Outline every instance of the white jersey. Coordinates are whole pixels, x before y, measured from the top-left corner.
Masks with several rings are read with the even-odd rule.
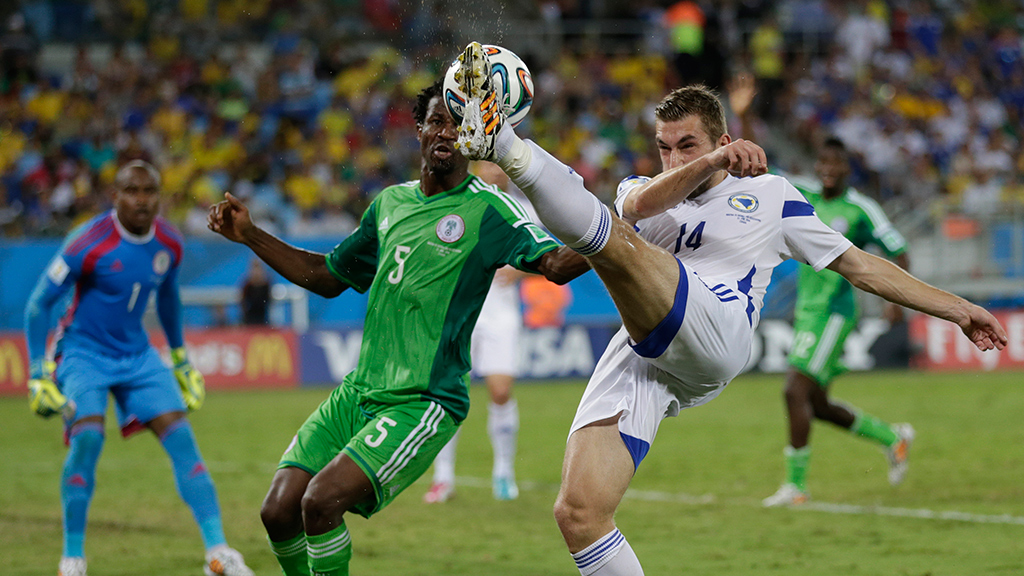
[[[749,357],[753,333],[773,269],[785,259],[795,258],[820,270],[852,246],[851,242],[816,218],[813,207],[785,178],[766,174],[760,177],[739,179],[728,175],[722,183],[656,216],[639,221],[636,227],[641,237],[673,253],[679,260],[680,280],[673,310],[642,342],[633,343],[624,328],[615,334],[599,361],[579,405],[569,435],[586,425],[619,414],[618,428],[636,466],[644,458],[663,418],[677,415],[681,409],[701,405],[713,399],[741,371]],[[620,183],[615,208],[620,214],[627,195],[650,178],[633,176]]]
[[[794,258],[821,270],[852,246],[850,241],[821,222],[814,214],[813,206],[784,178],[772,174],[753,178],[737,178],[729,175],[719,184],[693,199],[688,199],[663,213],[637,222],[636,227],[643,238],[667,250],[693,269],[724,302],[727,298],[749,296],[751,308],[748,312],[752,326],[756,325],[773,269],[784,260]],[[635,188],[649,181],[650,177],[632,176],[620,182],[615,203],[616,210],[621,216],[624,200]]]
[[[518,345],[522,330],[522,316],[520,292],[520,285],[518,281],[508,282],[502,281],[496,278],[491,285],[478,317],[477,323],[471,338],[471,359],[474,376],[505,375],[517,375],[519,370]],[[529,200],[510,182],[507,194],[519,202],[533,222],[540,222]]]

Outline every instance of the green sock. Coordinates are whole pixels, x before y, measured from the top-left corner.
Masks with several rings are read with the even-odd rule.
[[[339,526],[326,533],[318,535],[307,535],[307,550],[310,573],[314,576],[348,576],[349,572],[348,568],[352,553],[350,536],[343,521]]]
[[[809,445],[799,449],[794,448],[791,446],[786,446],[784,450],[785,460],[786,458],[787,482],[793,484],[800,490],[806,492],[806,477],[811,451]]]
[[[310,576],[307,553],[307,543],[305,533],[301,533],[294,538],[281,542],[274,542],[267,538],[271,549],[282,569],[284,576]]]
[[[891,426],[874,416],[862,413],[857,413],[856,417],[849,430],[853,433],[863,437],[871,439],[887,447],[894,445],[899,439],[898,435],[893,430]]]

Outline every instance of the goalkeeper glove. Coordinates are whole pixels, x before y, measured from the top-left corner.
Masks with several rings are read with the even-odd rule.
[[[189,411],[194,411],[200,409],[205,399],[205,380],[202,374],[191,365],[187,358],[187,353],[185,347],[180,347],[171,350],[171,356],[174,374],[180,386],[183,398]]]
[[[51,361],[37,361],[32,364],[30,379],[28,383],[30,409],[40,416],[46,418],[62,413],[66,419],[71,419],[75,411],[75,404],[63,394],[53,378],[55,363]]]

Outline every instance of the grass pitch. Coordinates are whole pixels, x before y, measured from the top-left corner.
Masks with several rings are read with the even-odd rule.
[[[764,510],[759,500],[775,491],[783,476],[782,449],[786,442],[780,375],[739,377],[717,400],[664,422],[654,447],[641,466],[616,519],[649,574],[781,575],[806,574],[949,576],[1024,573],[1024,443],[1022,373],[936,375],[910,372],[847,375],[837,382],[833,394],[888,421],[909,421],[918,429],[906,482],[896,489],[887,484],[885,458],[874,445],[822,424],[815,427],[809,480],[812,504],[797,510]],[[420,501],[428,480],[423,479],[371,520],[347,516],[355,549],[351,569],[354,575],[578,575],[551,516],[566,434],[584,385],[577,383],[517,386],[522,421],[517,469],[522,495],[514,502],[493,502],[489,485],[491,457],[486,431],[486,391],[478,385],[472,388],[473,408],[459,443],[457,497],[445,504],[428,506]],[[202,544],[188,510],[178,498],[166,456],[152,435],[144,434],[125,443],[108,424],[108,439],[100,462],[86,545],[90,576],[138,575],[201,575]],[[266,545],[257,512],[278,458],[296,429],[327,394],[327,389],[210,394],[205,407],[191,418],[219,493],[228,538],[260,576],[280,573]],[[54,575],[61,548],[59,477],[64,452],[58,423],[33,417],[22,398],[0,398],[0,575]]]

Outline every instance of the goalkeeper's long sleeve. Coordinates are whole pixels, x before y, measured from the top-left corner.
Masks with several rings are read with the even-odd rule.
[[[175,264],[169,271],[157,293],[156,307],[159,319],[171,349],[179,348],[184,345],[183,332],[182,307],[177,279],[179,267]]]
[[[30,364],[31,377],[40,377],[42,368],[46,355],[46,347],[51,321],[51,314],[54,306],[76,281],[72,273],[62,278],[53,271],[67,265],[59,257],[50,264],[48,271],[41,275],[27,303],[24,314],[24,328]],[[54,282],[55,277],[63,279],[59,284]]]

